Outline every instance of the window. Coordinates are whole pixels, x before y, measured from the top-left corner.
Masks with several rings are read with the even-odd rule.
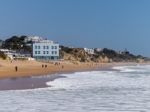
[[[38,49],[40,49],[40,46],[38,46]]]
[[[37,46],[35,46],[35,49],[37,49]]]
[[[43,54],[45,54],[45,51],[43,51]]]
[[[47,49],[49,49],[49,46],[47,46]]]
[[[35,54],[37,54],[37,51],[35,51]]]
[[[38,54],[40,54],[40,51],[38,51]]]
[[[47,54],[49,54],[49,51],[47,51]]]
[[[54,49],[54,46],[52,46],[52,49]]]
[[[43,46],[43,49],[45,49],[45,46]]]
[[[57,54],[57,51],[55,51],[55,54]]]
[[[57,49],[57,46],[55,46],[55,49]]]
[[[54,51],[52,51],[52,54],[54,54]]]

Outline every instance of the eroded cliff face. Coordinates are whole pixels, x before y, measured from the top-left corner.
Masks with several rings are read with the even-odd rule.
[[[61,59],[70,61],[75,62],[75,61],[78,62],[94,62],[101,63],[99,62],[103,63],[116,62],[144,62],[146,58],[145,58],[141,56],[137,56],[132,54],[128,52],[125,52],[119,53],[113,50],[109,49],[106,48],[99,52],[95,52],[94,54],[89,54],[82,48],[74,48],[62,47],[60,51],[60,55]]]
[[[101,56],[94,54],[88,54],[87,51],[86,53],[84,49],[80,48],[72,48],[72,49],[65,51],[66,50],[61,50],[60,54],[62,58],[62,59],[70,61],[86,62],[101,62],[106,63],[111,62],[111,59],[106,56]]]

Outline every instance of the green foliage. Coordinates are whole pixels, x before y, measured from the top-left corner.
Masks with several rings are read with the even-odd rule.
[[[30,52],[31,54],[32,50],[31,46],[27,46],[26,44],[28,43],[25,43],[25,38],[27,38],[27,36],[12,36],[12,37],[6,40],[5,41],[3,45],[2,44],[2,48],[4,48],[18,51],[29,52]]]
[[[104,48],[102,52],[103,52],[103,54],[107,56],[109,58],[115,57],[119,54],[116,53],[116,51],[110,49]]]
[[[61,50],[67,53],[71,53],[73,50],[72,48],[61,46]]]
[[[6,42],[3,44],[4,49],[5,48],[16,50],[21,49],[22,45],[24,45],[23,38],[17,37],[18,36],[14,36],[10,38],[4,41]]]

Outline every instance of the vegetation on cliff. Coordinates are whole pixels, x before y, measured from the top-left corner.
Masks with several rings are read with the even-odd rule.
[[[104,62],[102,63],[108,62],[106,63],[111,62],[140,62],[145,60],[146,58],[142,56],[138,55],[138,56],[132,54],[128,51],[118,52],[114,50],[105,48],[100,51],[96,51],[96,49],[94,54],[89,54],[82,48],[72,48],[61,46],[60,57],[65,60],[75,61],[84,62]]]
[[[27,36],[13,36],[10,38],[5,40],[2,46],[2,48],[10,49],[11,50],[15,50],[19,52],[26,52],[31,53],[32,51],[32,50],[31,46],[27,46],[27,43],[25,42],[25,38],[27,38]]]

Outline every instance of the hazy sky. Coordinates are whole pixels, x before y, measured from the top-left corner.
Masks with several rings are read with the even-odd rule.
[[[7,38],[13,35],[37,35],[51,39],[65,45],[77,46],[82,47],[99,47],[101,48],[106,47],[115,49],[120,50],[127,48],[128,50],[137,54],[142,54],[150,57],[150,49],[149,51],[150,45],[150,0],[0,0],[0,38],[2,39]]]

